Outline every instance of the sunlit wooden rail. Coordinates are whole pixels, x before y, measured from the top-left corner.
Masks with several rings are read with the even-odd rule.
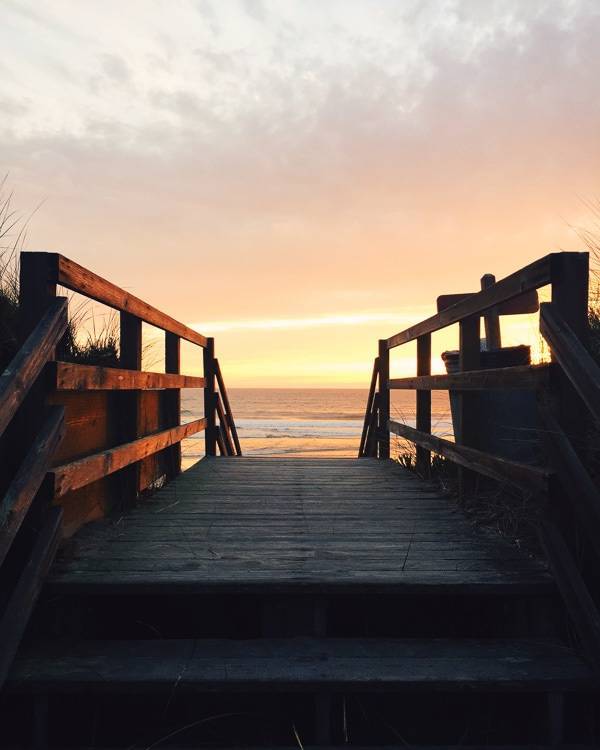
[[[445,295],[438,298],[438,313],[380,342],[373,369],[359,456],[390,457],[390,432],[416,446],[416,471],[426,479],[430,473],[432,452],[459,465],[462,496],[473,495],[475,474],[482,475],[532,495],[548,499],[547,512],[539,531],[558,585],[589,659],[600,676],[600,616],[592,592],[596,587],[595,575],[589,576],[600,556],[600,493],[581,457],[587,452],[591,415],[597,426],[600,422],[600,369],[587,350],[589,262],[588,253],[557,253],[548,255],[497,282],[482,278],[482,291],[466,295]],[[483,431],[493,429],[493,425],[481,423],[476,391],[508,389],[536,391],[539,407],[539,433],[546,445],[545,460],[538,466],[506,459],[478,449]],[[487,333],[498,325],[499,314],[538,311],[536,290],[550,286],[551,301],[540,305],[540,331],[550,350],[552,363],[480,370],[480,319],[485,319]],[[453,441],[431,434],[431,390],[450,390],[459,394],[461,432]],[[439,375],[431,375],[431,334],[453,324],[459,324],[459,372]],[[416,377],[389,378],[389,359],[392,348],[417,340]],[[390,419],[390,391],[396,389],[416,390],[416,427]],[[584,557],[594,559],[583,565],[579,538],[588,539]]]
[[[117,505],[123,509],[132,506],[142,492],[171,480],[181,472],[181,441],[204,430],[206,455],[241,456],[241,449],[221,370],[214,354],[214,341],[58,253],[22,253],[20,273],[20,318],[22,346],[0,379],[0,432],[3,462],[1,476],[3,497],[0,506],[0,563],[3,578],[14,586],[0,623],[0,680],[1,684],[61,536],[73,534],[82,524],[104,515]],[[95,366],[57,360],[56,353],[67,330],[67,299],[56,295],[61,286],[118,311],[120,318],[119,367]],[[150,324],[164,331],[165,373],[142,371],[142,323]],[[203,389],[205,416],[181,424],[181,389]],[[203,348],[203,377],[181,373],[181,339]],[[18,549],[11,557],[25,561],[25,565],[7,560],[13,547]]]

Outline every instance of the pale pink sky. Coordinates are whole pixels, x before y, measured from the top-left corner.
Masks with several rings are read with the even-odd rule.
[[[387,0],[135,1],[3,0],[0,6],[0,163],[24,212],[44,201],[31,223],[27,247],[59,251],[120,284],[178,318],[214,336],[231,385],[365,385],[377,340],[431,313],[438,294],[476,289],[483,271],[503,275],[550,251],[582,247],[570,225],[589,222],[583,199],[597,198],[600,172],[600,3],[595,0],[455,0],[391,2]],[[409,352],[395,352],[396,370],[410,372]]]

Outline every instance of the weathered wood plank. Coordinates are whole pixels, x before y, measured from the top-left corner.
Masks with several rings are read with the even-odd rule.
[[[203,347],[207,344],[205,337],[128,292],[71,260],[59,254],[51,253],[32,253],[28,255],[47,256],[51,265],[53,276],[51,280],[74,291],[82,294],[121,312],[135,316],[150,324],[179,336],[186,340]]]
[[[600,423],[600,369],[582,343],[557,311],[552,303],[543,303],[541,307],[540,322],[540,331],[548,343],[554,357],[596,420]]]
[[[541,539],[556,582],[588,660],[597,680],[600,678],[600,614],[579,572],[572,556],[559,531],[553,523],[544,520],[541,526],[540,531]]]
[[[534,289],[498,305],[497,311],[498,315],[509,315],[535,313],[539,308],[538,292]],[[438,296],[437,301],[437,309],[439,313],[449,308],[466,299],[474,296],[477,292],[463,293],[443,295]]]
[[[205,439],[205,455],[209,457],[216,455],[216,449],[218,437],[218,433],[216,427],[216,380],[214,346],[214,338],[207,338],[206,346],[203,351],[203,363],[205,383],[204,394],[204,416],[206,420]]]
[[[54,474],[56,497],[59,498],[68,492],[84,486],[102,477],[107,476],[142,459],[168,447],[206,428],[206,420],[202,418],[178,427],[168,429],[139,439],[54,468],[52,473]]]
[[[51,585],[62,590],[97,592],[183,591],[188,592],[341,592],[351,591],[431,593],[463,592],[505,594],[548,592],[552,584],[542,567],[495,535],[474,528],[445,497],[392,462],[364,459],[337,461],[272,460],[237,458],[205,459],[113,524],[107,520],[83,530],[78,537],[79,556],[56,566]]]
[[[7,603],[4,616],[0,622],[0,688],[3,684],[40,591],[45,578],[56,553],[60,539],[62,511],[58,506],[49,509],[43,526],[38,535],[32,552]]]
[[[554,255],[549,255],[497,282],[494,286],[467,297],[425,320],[387,339],[387,344],[390,349],[446,327],[468,317],[482,314],[492,307],[509,301],[527,291],[534,290],[549,283],[551,276],[551,260]]]
[[[147,390],[162,389],[203,388],[205,384],[204,378],[170,373],[159,373],[107,367],[85,365],[63,362],[51,363],[52,380],[56,389],[60,391],[115,390]]]
[[[390,379],[389,384],[390,389],[425,390],[477,390],[502,389],[535,390],[548,384],[550,378],[551,364],[539,364],[482,370],[478,370],[448,374],[428,375]]]
[[[171,689],[175,683],[178,690],[312,690],[323,687],[338,691],[390,690],[409,691],[426,689],[500,691],[518,689],[522,691],[577,690],[591,687],[591,672],[576,654],[557,641],[485,640],[464,639],[459,645],[456,640],[304,639],[265,639],[252,642],[208,639],[193,641],[84,642],[67,644],[50,644],[20,655],[7,683],[8,690],[34,692],[51,690],[66,692],[77,690],[100,692],[121,690],[150,692]]]
[[[445,457],[466,468],[494,479],[517,487],[526,491],[537,492],[544,492],[547,488],[548,472],[539,468],[495,457],[470,447],[456,444],[436,436],[422,433],[411,427],[391,420],[389,426],[390,431]]]
[[[545,429],[544,438],[552,461],[552,465],[560,481],[561,494],[564,502],[568,496],[570,502],[568,513],[573,512],[579,520],[581,528],[588,538],[592,550],[596,556],[600,558],[600,492],[581,461],[569,440],[553,415],[548,405],[541,402],[539,412]]]
[[[425,433],[431,433],[431,392],[419,389],[416,394],[416,429]],[[426,334],[417,339],[417,376],[431,376],[431,334]],[[416,469],[420,476],[429,479],[431,463],[431,452],[425,448],[417,445],[416,454]]]
[[[67,299],[58,297],[50,306],[8,366],[0,376],[0,435],[4,432],[30,389],[37,379],[67,327]]]
[[[180,377],[181,359],[181,340],[179,336],[166,331],[165,336],[165,371],[166,377],[174,378]],[[178,386],[173,386],[163,394],[164,406],[164,427],[174,427],[181,424],[181,393]],[[181,443],[177,443],[166,450],[166,466],[168,480],[172,479],[181,472]],[[203,378],[198,378],[203,388],[205,384]]]
[[[3,563],[15,537],[47,473],[56,450],[64,436],[64,411],[62,407],[55,406],[50,408],[42,429],[35,439],[27,455],[0,504],[0,565]]]
[[[390,441],[387,426],[390,415],[390,394],[388,386],[390,362],[390,357],[386,340],[380,339],[378,346],[378,371],[379,375],[378,382],[378,424],[377,438],[378,458],[387,460],[390,456]]]

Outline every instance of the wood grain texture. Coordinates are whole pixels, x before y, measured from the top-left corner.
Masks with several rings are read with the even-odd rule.
[[[583,344],[561,316],[553,303],[543,303],[541,307],[540,322],[540,330],[550,347],[553,357],[558,363],[579,395],[590,411],[596,421],[600,423],[600,369]]]
[[[91,593],[132,591],[301,591],[379,590],[442,591],[543,591],[552,585],[543,568],[494,534],[475,529],[450,501],[393,462],[366,458],[338,460],[284,459],[271,460],[237,457],[204,459],[121,518],[116,525],[107,520],[83,528],[77,536],[78,558],[56,564],[52,576],[51,589],[81,590]]]
[[[203,388],[205,384],[204,378],[170,373],[160,373],[60,362],[54,362],[52,366],[52,378],[55,388],[60,391],[115,390],[147,390],[162,389]]]
[[[468,446],[460,445],[433,435],[422,433],[407,425],[390,420],[389,425],[390,431],[394,433],[445,457],[470,470],[530,492],[543,492],[547,491],[548,472],[543,469],[511,461],[487,454]]]
[[[552,254],[540,259],[497,282],[494,286],[464,298],[433,316],[387,339],[387,344],[390,349],[413,340],[425,334],[434,332],[474,315],[478,316],[484,313],[489,309],[519,296],[524,292],[536,289],[549,283],[551,276],[551,262]]]
[[[390,379],[389,384],[390,389],[421,390],[474,390],[503,389],[534,390],[548,384],[552,367],[548,364],[538,364],[462,372],[449,374],[427,375]]]
[[[445,639],[371,639],[266,638],[247,641],[205,639],[201,640],[92,641],[39,645],[20,654],[7,684],[7,690],[33,692],[49,691],[70,692],[82,690],[94,692],[121,691],[152,692],[171,689],[176,684],[178,691],[237,690],[261,690],[312,691],[319,687],[335,691],[364,691],[393,690],[408,692],[425,689],[451,692],[460,690],[541,692],[578,690],[591,688],[591,672],[576,654],[562,643],[550,639],[526,640],[512,639],[465,640]]]
[[[55,405],[49,409],[41,431],[36,437],[27,455],[0,504],[0,565],[3,563],[15,537],[49,469],[58,446],[64,436],[64,408]]]
[[[53,253],[27,253],[33,256],[53,256],[53,265],[56,271],[54,282],[124,313],[130,314],[150,324],[179,336],[202,347],[206,345],[206,338],[192,329],[169,316],[130,293],[62,255]]]
[[[48,361],[53,355],[56,345],[66,330],[67,324],[67,299],[59,298],[51,303],[49,307],[8,366],[0,376],[0,434],[2,434],[14,416],[16,412]]]
[[[172,445],[204,429],[206,425],[206,419],[199,419],[181,426],[161,431],[138,439],[133,441],[54,468],[55,488],[56,497],[60,498],[68,492],[79,488],[128,466]]]
[[[40,592],[47,573],[56,553],[60,539],[61,529],[62,509],[54,507],[49,509],[43,525],[38,534],[32,551],[25,565],[17,583],[7,603],[4,616],[0,622],[0,687],[2,686]]]

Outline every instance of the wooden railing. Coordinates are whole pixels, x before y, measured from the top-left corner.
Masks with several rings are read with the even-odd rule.
[[[421,477],[430,477],[432,451],[459,465],[460,495],[472,497],[477,473],[546,501],[546,512],[540,527],[541,539],[557,584],[588,659],[600,677],[600,617],[597,606],[600,589],[597,567],[600,557],[600,492],[586,465],[590,429],[600,430],[600,369],[587,351],[589,260],[587,253],[552,253],[496,283],[484,283],[479,293],[438,298],[438,314],[380,342],[375,362],[358,456],[390,458],[390,432],[416,445],[416,468]],[[481,431],[493,427],[481,423],[475,392],[512,389],[536,391],[539,408],[539,433],[545,445],[546,461],[540,467],[490,454],[479,449]],[[485,317],[487,333],[496,327],[498,318],[520,299],[522,310],[534,311],[531,294],[549,284],[552,302],[540,305],[540,332],[550,348],[552,363],[480,370],[480,318]],[[459,420],[461,428],[454,442],[431,434],[431,390],[451,390],[459,395]],[[431,334],[455,323],[459,324],[459,373],[431,375]],[[417,376],[389,379],[390,349],[417,340]],[[416,390],[416,427],[390,419],[390,393],[394,389]],[[581,539],[588,540],[583,553]]]
[[[0,436],[3,440],[3,492],[0,503],[0,575],[2,595],[0,615],[0,687],[5,678],[38,595],[41,583],[58,547],[62,518],[62,508],[50,506],[52,492],[45,480],[54,455],[64,436],[64,408],[56,406],[32,415],[31,405],[36,405],[35,391],[46,364],[53,357],[55,347],[67,329],[67,300],[58,297],[49,305],[13,360],[0,377]],[[22,432],[25,424],[31,420],[32,429],[25,440]],[[9,442],[15,444],[11,452],[13,460],[9,462],[6,447]]]
[[[0,681],[1,685],[61,537],[70,535],[83,523],[134,503],[143,491],[176,476],[181,470],[181,441],[204,430],[206,456],[241,455],[240,443],[218,360],[214,357],[214,341],[185,326],[136,297],[57,253],[22,253],[20,265],[20,315],[22,347],[0,378],[0,449],[3,456],[0,471],[0,579],[5,597],[0,595]],[[120,367],[94,366],[56,360],[56,351],[68,328],[67,299],[56,296],[59,285],[117,310],[120,316]],[[142,371],[142,322],[164,330],[165,373]],[[181,421],[181,388],[204,389],[204,416],[182,425]],[[181,374],[180,343],[182,339],[203,348],[203,377]]]

